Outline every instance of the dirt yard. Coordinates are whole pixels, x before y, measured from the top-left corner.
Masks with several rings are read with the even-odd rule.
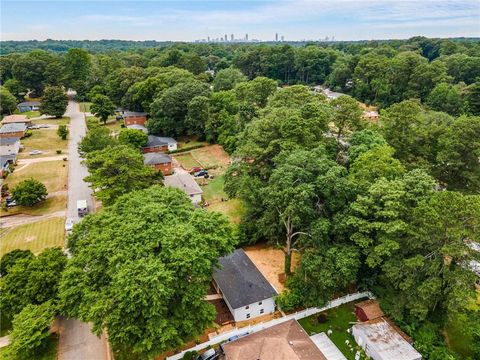
[[[264,244],[256,244],[258,245],[249,246],[244,248],[245,252],[260,271],[276,290],[280,293],[284,291],[284,284],[280,280],[284,273],[284,253],[281,249],[276,249],[271,246]],[[298,253],[293,253],[292,260],[292,269],[294,269],[297,264],[299,259]]]
[[[223,149],[220,145],[212,145],[190,151],[195,160],[200,163],[202,167],[207,168],[216,167],[225,168],[229,165],[230,161],[230,157]]]

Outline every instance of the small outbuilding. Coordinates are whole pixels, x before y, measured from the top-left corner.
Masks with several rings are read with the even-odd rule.
[[[363,322],[364,321],[373,320],[378,318],[384,316],[384,314],[380,307],[378,301],[374,299],[369,299],[355,304],[355,313],[358,320]]]
[[[172,160],[170,156],[163,153],[148,153],[143,155],[144,157],[144,163],[145,165],[154,167],[157,170],[161,171],[163,175],[170,175],[172,172]]]
[[[195,180],[190,174],[186,173],[177,173],[170,176],[166,176],[164,180],[164,185],[177,188],[181,190],[188,195],[191,200],[193,204],[197,204],[201,203],[203,191]]]
[[[220,268],[215,269],[213,276],[214,282],[214,286],[218,292],[222,295],[236,322],[252,319],[266,314],[270,314],[274,313],[276,307],[274,298],[277,296],[277,292],[258,269],[243,249],[237,249],[231,254],[219,259]]]

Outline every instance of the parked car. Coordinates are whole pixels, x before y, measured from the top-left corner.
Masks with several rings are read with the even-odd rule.
[[[199,171],[194,173],[195,178],[196,177],[198,177],[205,176],[203,177],[208,178],[208,171],[206,170],[201,170]]]
[[[74,222],[73,219],[69,218],[67,218],[65,224],[65,231],[69,232],[70,231],[73,229]]]
[[[34,150],[30,152],[29,151],[29,155],[38,155],[43,153],[42,151],[38,150]]]
[[[40,129],[40,126],[38,125],[32,125],[27,128],[31,129]]]
[[[217,358],[221,355],[218,353],[217,353],[215,349],[209,349],[195,359],[197,360],[212,360],[219,359]]]
[[[47,124],[39,124],[38,127],[41,128],[48,128],[51,127]]]
[[[13,198],[9,197],[10,198],[6,198],[6,206],[9,207],[13,207],[17,205],[15,200]]]
[[[195,166],[191,168],[189,172],[191,174],[193,174],[202,170],[202,168],[198,166]]]

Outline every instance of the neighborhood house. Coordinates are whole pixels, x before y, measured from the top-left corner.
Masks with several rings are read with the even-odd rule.
[[[144,157],[144,164],[150,166],[154,167],[157,170],[161,171],[163,175],[170,175],[172,172],[172,162],[171,157],[163,153],[147,153],[143,155]]]
[[[2,137],[4,138],[0,138],[0,155],[17,155],[20,149],[20,138],[16,137]]]
[[[261,273],[246,254],[243,249],[238,249],[229,255],[219,259],[220,268],[216,269],[213,274],[214,286],[217,291],[223,298],[233,316],[236,322],[248,320],[267,314],[271,314],[275,312],[275,302],[274,297],[277,296],[277,292]]]
[[[8,138],[15,137],[20,138],[24,137],[27,126],[23,123],[7,123],[0,128],[0,137],[3,138]]]
[[[38,101],[29,101],[27,102],[23,102],[18,104],[17,107],[20,112],[37,111],[40,109],[40,102]]]
[[[152,135],[148,135],[148,140],[146,144],[143,148],[143,153],[158,152],[173,151],[177,149],[177,142],[173,138],[169,137],[161,137]]]
[[[31,120],[26,117],[28,116],[24,115],[19,115],[15,114],[13,115],[8,115],[3,118],[1,122],[2,126],[3,125],[10,123],[23,123],[28,126],[27,127],[31,125]]]
[[[147,114],[143,112],[136,112],[124,111],[122,115],[123,117],[125,126],[132,125],[140,125],[145,126],[145,124],[147,120]]]
[[[165,186],[175,187],[181,190],[187,194],[190,198],[193,204],[197,204],[201,203],[203,191],[195,180],[190,174],[186,173],[178,173],[173,175],[165,177],[164,182]]]
[[[225,360],[328,360],[295,319],[287,321],[222,345],[225,357]]]
[[[10,164],[15,164],[16,159],[16,155],[0,155],[0,177],[2,177],[8,173]]]

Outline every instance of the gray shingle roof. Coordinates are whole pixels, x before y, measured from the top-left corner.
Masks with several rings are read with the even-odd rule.
[[[19,141],[20,141],[20,138],[18,137],[2,137],[4,138],[0,138],[0,146],[9,146],[14,144]]]
[[[145,146],[146,147],[162,146],[176,143],[176,142],[173,138],[169,137],[161,137],[152,135],[148,135],[148,140]]]
[[[41,103],[38,101],[30,101],[26,102],[22,102],[17,105],[17,107],[22,106],[40,106]]]
[[[230,255],[218,259],[222,268],[214,270],[213,277],[220,289],[226,301],[235,309],[243,307],[272,297],[277,295],[277,293],[270,283],[264,277],[246,254],[243,249],[238,249]]]
[[[26,123],[6,123],[8,124],[4,124],[0,129],[0,133],[7,133],[14,132],[25,131],[27,128],[28,127],[24,124]]]
[[[147,154],[143,154],[144,158],[144,164],[147,165],[154,165],[159,164],[170,163],[171,161],[171,157],[163,153],[145,153]]]
[[[176,174],[165,177],[164,182],[165,186],[175,187],[183,191],[188,195],[202,194],[203,191],[195,180],[190,174],[186,173],[176,173]]]
[[[139,116],[145,116],[148,115],[144,112],[138,112],[128,111],[124,111],[123,114],[124,117]]]

